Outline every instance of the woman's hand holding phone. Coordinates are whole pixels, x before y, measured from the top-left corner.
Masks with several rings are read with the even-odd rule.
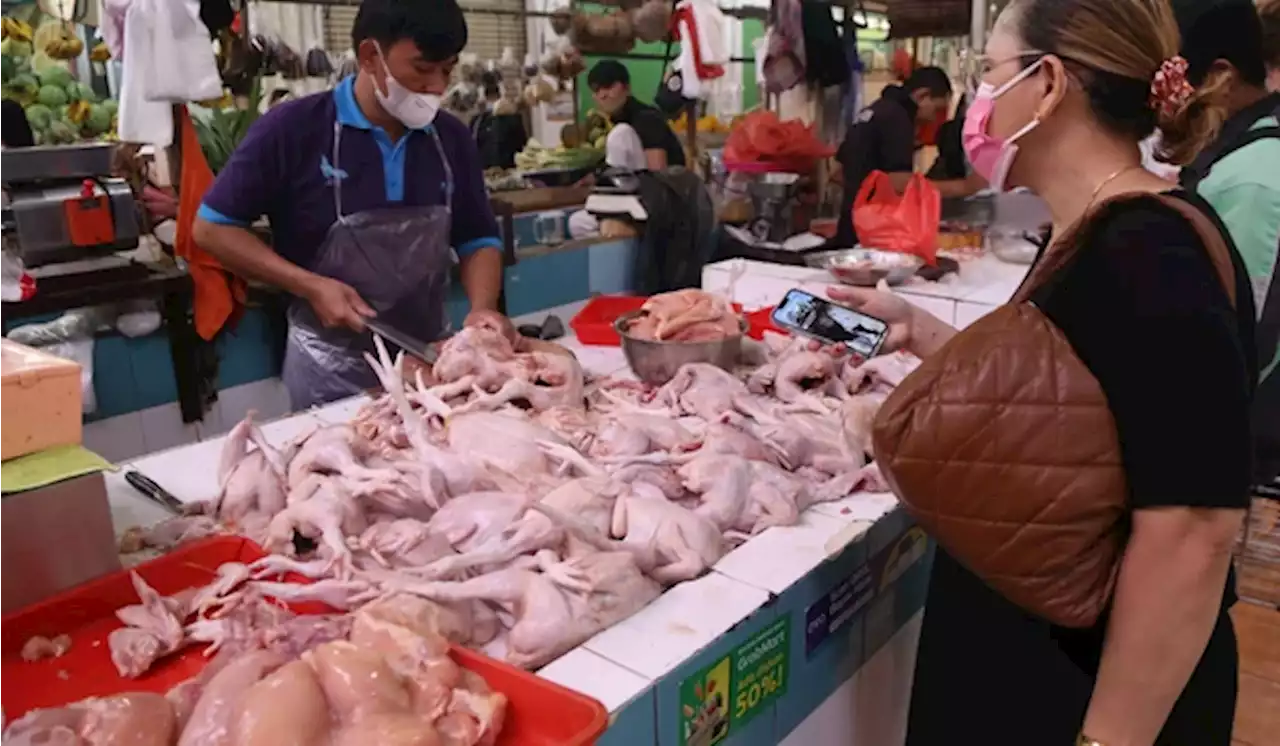
[[[897,294],[877,289],[846,286],[832,286],[827,289],[828,297],[840,304],[883,321],[888,325],[889,330],[880,351],[884,353],[905,349],[923,359],[930,355],[946,343],[957,332],[952,326],[908,302]]]

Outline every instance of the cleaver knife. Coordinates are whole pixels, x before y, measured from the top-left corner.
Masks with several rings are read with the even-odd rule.
[[[434,365],[438,355],[438,351],[427,343],[397,328],[377,319],[366,319],[365,324],[372,333],[391,343],[408,354],[430,365]]]

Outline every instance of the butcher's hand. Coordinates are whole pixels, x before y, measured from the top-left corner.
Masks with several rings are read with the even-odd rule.
[[[357,331],[363,331],[365,320],[376,315],[373,309],[363,300],[355,289],[340,281],[330,278],[317,275],[307,286],[304,297],[311,306],[321,324],[327,328],[345,327]]]
[[[875,289],[844,286],[829,287],[827,293],[833,301],[888,323],[889,331],[881,351],[906,350],[923,359],[929,356],[942,347],[957,332],[952,326],[910,303],[895,293]]]
[[[463,323],[463,327],[480,327],[487,328],[502,334],[513,343],[517,340],[517,332],[509,318],[495,310],[489,309],[476,309],[469,312]]]

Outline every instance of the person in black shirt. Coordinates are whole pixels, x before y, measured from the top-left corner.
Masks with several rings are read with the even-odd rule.
[[[629,125],[639,138],[649,171],[660,171],[672,166],[684,166],[686,162],[683,149],[676,135],[661,112],[654,107],[641,103],[631,95],[629,72],[623,64],[615,60],[602,60],[595,65],[588,74],[587,82],[597,106],[616,125]]]
[[[986,174],[1006,170],[1008,187],[1028,187],[1046,201],[1055,233],[1079,248],[1031,298],[1094,377],[1112,415],[1128,492],[1124,549],[1107,609],[1088,629],[1059,627],[1005,597],[940,545],[932,567],[913,681],[906,746],[1105,744],[1230,746],[1235,711],[1238,657],[1229,609],[1236,599],[1230,560],[1251,494],[1250,405],[1258,375],[1255,313],[1247,273],[1234,249],[1234,304],[1220,280],[1201,235],[1183,212],[1153,195],[1186,201],[1212,220],[1227,245],[1231,239],[1208,204],[1142,168],[1138,144],[1159,125],[1170,148],[1201,148],[1224,112],[1190,98],[1188,86],[1177,86],[1179,34],[1173,14],[1164,0],[1013,0],[999,16],[985,49],[981,85],[970,107],[970,161]],[[890,323],[889,347],[902,346],[929,362],[959,332],[895,294],[844,287],[830,291],[832,299]],[[1035,438],[1011,422],[991,437]],[[1018,465],[992,464],[993,483]],[[1066,559],[1083,564],[1099,559],[1084,552]],[[965,418],[962,403],[941,416]],[[1061,580],[1047,572],[1046,588]],[[1046,256],[1063,249],[1050,243]]]
[[[21,104],[11,99],[4,99],[3,104],[3,131],[2,138],[4,147],[29,147],[35,144],[33,132]]]
[[[515,164],[515,155],[523,150],[529,138],[522,113],[498,114],[495,110],[500,97],[500,77],[492,73],[486,73],[483,85],[485,108],[471,121],[471,129],[476,142],[482,168],[513,168]]]
[[[888,173],[896,189],[903,191],[912,176],[917,122],[930,122],[947,115],[953,88],[946,73],[938,67],[923,67],[914,71],[901,86],[887,86],[878,100],[862,110],[848,130],[836,156],[843,176],[843,195],[835,236],[829,244],[833,247],[848,247],[857,243],[851,212],[855,197],[866,176],[877,170]],[[943,197],[965,197],[986,185],[979,177],[963,176],[934,181]]]

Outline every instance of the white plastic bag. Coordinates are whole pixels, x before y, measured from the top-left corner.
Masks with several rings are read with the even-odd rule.
[[[148,100],[148,88],[151,67],[169,65],[170,61],[156,60],[152,44],[154,20],[151,10],[152,0],[133,0],[126,11],[124,27],[124,45],[127,53],[122,65],[118,119],[118,138],[124,142],[152,145],[163,148],[172,144],[174,123],[170,104]]]
[[[224,90],[218,70],[210,35],[199,18],[199,0],[134,0],[149,7],[151,20],[151,57],[146,89],[147,100],[155,102],[180,103],[220,98]]]
[[[20,257],[7,251],[0,254],[0,300],[7,302],[28,300],[36,293],[36,283],[34,278],[26,272]]]

